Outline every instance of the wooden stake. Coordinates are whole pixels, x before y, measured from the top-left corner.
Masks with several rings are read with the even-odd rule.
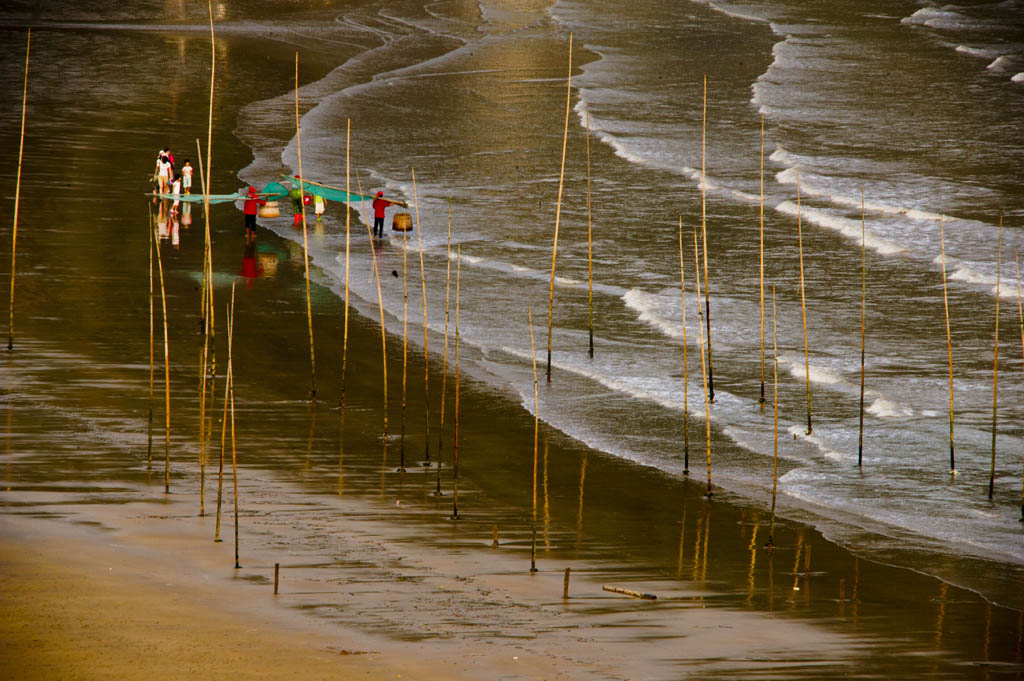
[[[386,333],[379,268],[373,243],[373,234],[370,222],[367,217],[366,225],[370,239],[369,240],[378,297],[380,326],[381,332],[383,387],[383,428],[381,438],[386,440],[388,436],[388,389],[387,366]],[[357,170],[357,185],[362,196],[361,179]]]
[[[705,389],[708,393],[708,400],[713,403],[714,399],[712,352],[710,320],[710,289],[708,276],[707,234],[706,229],[706,105],[707,78],[705,74],[703,81],[702,134],[701,187],[701,228],[703,248],[703,267],[705,291],[705,303],[706,311],[705,322],[707,330],[707,368],[708,380]]]
[[[154,275],[153,259],[154,237],[152,210],[150,206],[148,227],[149,239],[149,355],[150,359],[149,386],[148,431],[147,462],[147,470],[151,470],[152,462],[152,437],[153,415],[154,373]]]
[[[684,400],[684,476],[689,476],[689,453],[688,430],[689,421],[688,402],[688,349],[686,319],[686,307],[683,242],[682,225],[682,220],[680,215],[679,220],[679,235],[680,281],[682,312],[683,354]],[[699,270],[696,275],[699,277]]]
[[[461,243],[457,250],[457,272],[455,337],[455,388],[454,421],[453,468],[453,519],[458,519],[458,474],[459,452],[459,409],[460,403],[459,344],[460,338],[459,327],[461,260]]]
[[[239,561],[239,509],[238,476],[235,425],[234,386],[232,355],[232,347],[234,316],[234,292],[235,286],[232,282],[232,296],[228,321],[228,377],[227,381],[230,387],[230,421],[232,456],[234,499],[235,569],[241,568]]]
[[[425,454],[425,465],[430,466],[430,452],[429,448],[430,436],[429,381],[428,320],[424,264],[420,222],[418,208],[418,196],[414,169],[412,169],[416,223],[416,230],[418,243],[421,280],[423,322],[424,344],[424,356],[425,434],[424,438]]]
[[[279,563],[275,563],[274,570],[274,595],[278,595],[279,579],[279,573],[280,567]]]
[[[807,404],[807,427],[806,434],[811,435],[813,431],[811,416],[811,385],[809,375],[809,353],[808,349],[806,315],[804,275],[802,248],[802,229],[799,175],[797,181],[798,235],[800,282],[802,321],[804,342],[806,390]]]
[[[403,312],[403,354],[402,387],[401,421],[400,438],[400,465],[397,472],[405,472],[404,459],[405,452],[404,445],[406,426],[407,396],[407,370],[408,348],[408,306],[407,283],[407,232],[402,232],[402,256]]]
[[[949,313],[944,247],[944,235],[943,216],[940,216],[940,249],[945,319],[947,341],[949,376],[949,400],[950,406],[949,433],[950,455],[950,473],[956,475],[955,461],[954,432],[954,409],[952,352]]]
[[[295,109],[297,150],[299,171],[298,176],[299,182],[301,211],[303,227],[303,249],[307,306],[307,314],[310,345],[311,367],[311,387],[310,394],[312,402],[316,403],[317,395],[315,369],[315,358],[310,289],[308,247],[307,224],[304,197],[304,180],[302,171],[301,150],[301,140],[299,114],[299,101],[298,97],[299,83],[298,70],[300,53],[296,52],[295,65]]]
[[[996,451],[997,423],[997,410],[998,360],[999,306],[1000,301],[1001,265],[1002,215],[1000,215],[999,228],[997,244],[997,276],[994,333],[993,368],[993,399],[992,422],[992,439],[990,473],[988,492],[988,499],[992,501],[994,493],[994,486]]]
[[[169,370],[169,341],[166,298],[159,239],[157,234],[155,238],[155,250],[157,258],[161,295],[163,317],[164,343],[165,387],[165,494],[169,494],[169,484],[170,480],[169,469],[170,429],[170,393]]]
[[[350,245],[351,215],[346,202],[346,230],[345,263],[345,302],[343,336],[343,353],[341,375],[341,386],[340,407],[343,411],[345,405],[346,389],[347,350],[349,312]],[[347,118],[346,143],[346,198],[350,192],[350,150],[351,120]]]
[[[20,184],[23,158],[24,140],[26,124],[27,89],[31,33],[30,27],[27,36],[25,62],[25,72],[23,90],[23,100],[20,138],[13,221],[10,288],[9,336],[7,350],[13,352],[14,326],[15,275],[16,253],[16,246],[18,215],[20,200]]]
[[[588,317],[589,339],[589,356],[592,360],[594,356],[593,311],[592,249],[591,190],[590,134],[589,113],[589,108],[586,112],[586,125],[587,129],[586,142],[587,176],[587,188],[588,244]]]
[[[759,277],[760,299],[760,391],[759,403],[763,411],[765,401],[764,342],[765,311],[764,306],[764,176],[764,113],[761,117],[760,173],[759,236]]]
[[[866,316],[866,240],[864,200],[864,189],[861,185],[862,203],[862,299],[861,322],[861,361],[860,384],[859,420],[858,455],[858,468],[862,468],[863,446],[865,379]]]
[[[1020,282],[1019,252],[1015,252],[1016,283],[1019,321],[1019,327],[1021,340],[1022,356],[1022,360],[1024,360],[1024,308],[1022,308],[1022,302]],[[1022,475],[1021,512],[1020,522],[1024,522],[1024,475]],[[1024,367],[1024,361],[1021,366]]]
[[[572,51],[573,37],[570,32],[569,51],[569,65],[567,83],[567,95],[565,115],[565,121],[557,203],[555,227],[552,254],[552,262],[549,293],[547,365],[546,374],[547,382],[551,381],[552,326],[552,318],[555,272],[559,226],[560,222],[561,203],[564,180],[564,169],[566,152],[568,124],[571,99]]]
[[[657,596],[653,594],[641,592],[616,586],[603,585],[603,591],[621,594],[644,600],[657,600]]]
[[[538,450],[539,422],[539,396],[537,370],[536,355],[532,319],[532,309],[528,307],[528,318],[531,346],[531,356],[533,371],[533,382],[535,402],[535,408],[533,448],[532,504],[532,528],[531,551],[531,563],[530,572],[537,572],[536,563],[537,515]]]
[[[450,266],[451,260],[450,256],[451,236],[451,197],[448,201],[448,217],[446,259],[446,271],[445,308],[443,371],[442,376],[441,410],[440,417],[439,439],[437,457],[437,475],[435,496],[441,496],[441,474],[443,447],[447,383],[448,353],[449,304],[450,298]]]
[[[703,329],[698,324],[700,333],[701,361],[702,377],[705,407],[706,437],[707,486],[706,496],[710,497],[712,493],[711,478],[711,445],[710,422],[710,397],[708,389],[708,374],[705,363]],[[694,234],[694,245],[695,271],[700,272],[700,261],[698,251],[696,230]],[[699,274],[696,278],[698,308],[700,312],[700,279]]]
[[[775,289],[773,283],[772,290],[772,324],[773,346],[773,475],[772,498],[768,548],[774,548],[774,535],[778,471],[778,363],[777,340],[777,323]]]
[[[571,568],[567,567],[564,572],[563,585],[563,599],[569,599],[569,586],[570,580]]]

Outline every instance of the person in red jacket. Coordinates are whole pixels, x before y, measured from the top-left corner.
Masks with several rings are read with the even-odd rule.
[[[383,198],[383,191],[378,191],[377,195],[372,204],[374,211],[374,221],[373,236],[379,238],[383,238],[385,212],[387,207],[395,204],[396,202],[390,201]]]
[[[255,238],[256,230],[256,217],[258,212],[259,206],[266,205],[266,201],[260,198],[257,191],[253,186],[248,187],[248,198],[245,200],[243,209],[246,235],[246,239]]]

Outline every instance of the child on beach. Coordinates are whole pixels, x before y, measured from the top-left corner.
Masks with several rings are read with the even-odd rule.
[[[171,164],[167,159],[166,155],[161,154],[157,162],[158,190],[159,194],[166,194],[168,191],[168,187],[171,171]]]
[[[314,203],[316,218],[317,222],[320,222],[326,206],[326,199],[319,195],[315,195],[314,199]]]
[[[190,164],[190,159],[185,159],[181,172],[183,189],[185,194],[190,195],[191,191],[192,182],[193,168]]]
[[[174,177],[172,188],[172,192],[174,199],[171,211],[171,215],[177,215],[180,204],[181,184],[182,186],[181,175],[179,174]]]

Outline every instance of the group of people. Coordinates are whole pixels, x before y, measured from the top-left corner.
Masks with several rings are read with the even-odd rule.
[[[165,147],[158,153],[154,175],[154,180],[158,183],[158,194],[171,194],[180,195],[181,193],[190,194],[191,192],[193,169],[189,159],[185,159],[180,171],[176,171],[174,157],[169,147]],[[171,212],[177,214],[180,201],[175,199]]]

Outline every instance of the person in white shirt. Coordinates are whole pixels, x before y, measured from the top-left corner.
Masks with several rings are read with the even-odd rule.
[[[193,168],[190,163],[189,159],[185,159],[181,172],[182,181],[182,185],[185,194],[191,194]]]
[[[163,194],[168,193],[168,186],[170,181],[171,165],[169,161],[165,155],[162,154],[158,162],[158,173],[159,193]]]
[[[178,209],[180,205],[180,201],[181,185],[182,183],[180,174],[175,177],[172,186],[172,193],[174,197],[171,212],[172,216],[178,214]]]

